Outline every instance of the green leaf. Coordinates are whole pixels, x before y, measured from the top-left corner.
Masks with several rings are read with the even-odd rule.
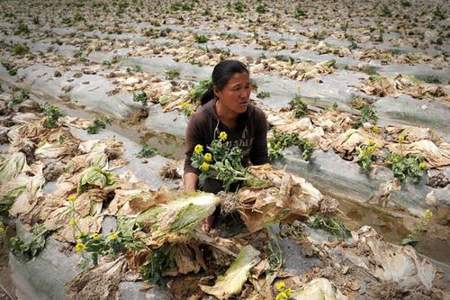
[[[30,237],[24,240],[16,237],[11,238],[9,243],[11,251],[19,260],[23,261],[27,261],[38,255],[42,250],[45,246],[46,237],[49,232],[42,223],[39,225],[35,225],[32,230]]]
[[[133,101],[136,102],[140,102],[145,106],[147,105],[147,101],[148,99],[147,95],[145,91],[138,91],[133,93]]]
[[[310,220],[310,225],[312,228],[321,229],[326,231],[338,237],[339,238],[343,239],[347,238],[351,236],[351,233],[341,221],[327,216],[322,215],[318,215],[314,217],[313,217],[311,222]]]
[[[300,118],[306,115],[307,113],[307,105],[305,104],[300,96],[296,96],[289,102],[290,108],[290,109],[294,111],[295,115],[296,118]]]
[[[358,155],[358,163],[361,167],[363,169],[367,171],[370,170],[372,162],[374,159],[374,153],[377,149],[377,146],[373,143],[369,143],[371,144],[363,144],[357,147],[356,151]]]
[[[287,148],[291,146],[297,146],[302,155],[303,160],[309,160],[314,150],[314,145],[309,141],[305,139],[299,137],[298,133],[288,133],[279,131],[275,129],[273,132],[273,136],[269,139],[268,144],[269,159],[273,161],[283,158],[282,151]]]
[[[101,117],[103,118],[98,118],[94,120],[93,124],[89,125],[86,129],[89,135],[90,134],[97,134],[101,129],[105,129],[107,124],[111,125],[111,121],[110,119],[106,117]]]
[[[195,102],[199,103],[204,93],[210,88],[212,84],[212,80],[210,79],[206,80],[203,80],[198,83],[189,93],[189,97],[191,98],[193,102]]]
[[[143,278],[150,281],[151,283],[156,284],[162,286],[164,283],[162,276],[163,271],[176,267],[175,254],[175,246],[169,244],[165,244],[158,249],[154,251],[148,256],[146,261],[139,270]]]
[[[156,149],[150,146],[151,145],[144,144],[140,152],[136,154],[136,157],[141,158],[149,158],[159,154],[159,151]]]
[[[55,128],[59,125],[57,123],[59,118],[64,116],[64,115],[60,110],[59,108],[53,105],[48,105],[50,106],[45,107],[43,113],[46,118],[44,122],[44,127],[47,128]]]
[[[424,161],[423,157],[411,154],[404,156],[391,152],[386,156],[386,162],[393,172],[394,176],[401,181],[405,181],[407,178],[411,178],[414,182],[418,182],[423,175],[424,170],[426,170],[426,165],[424,169],[423,166]]]
[[[208,37],[205,35],[199,35],[195,34],[194,37],[195,41],[198,43],[207,43],[208,41]]]

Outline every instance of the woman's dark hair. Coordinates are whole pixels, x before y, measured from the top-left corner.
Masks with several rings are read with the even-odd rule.
[[[214,91],[214,87],[219,90],[223,89],[234,74],[239,73],[245,73],[249,74],[247,67],[242,62],[235,60],[224,60],[217,64],[214,68],[212,74],[212,84],[205,93],[201,96],[201,104],[203,105],[215,98]]]

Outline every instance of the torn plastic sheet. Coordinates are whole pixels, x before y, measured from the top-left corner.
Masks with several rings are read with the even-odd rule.
[[[410,246],[399,246],[383,241],[381,236],[372,228],[368,226],[363,226],[357,231],[352,233],[353,238],[351,243],[345,247],[339,246],[335,248],[330,248],[331,253],[340,257],[344,257],[350,260],[354,264],[367,270],[374,276],[384,281],[393,281],[398,283],[400,287],[406,290],[417,288],[422,285],[428,289],[432,289],[432,283],[435,276],[435,270],[431,263],[428,259],[420,259],[417,255],[414,249]]]

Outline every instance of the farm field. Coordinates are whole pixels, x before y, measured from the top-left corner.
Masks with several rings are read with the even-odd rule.
[[[450,296],[450,62],[450,25],[448,1],[212,1],[24,1],[0,1],[0,234],[0,299],[314,299],[445,299]],[[210,83],[213,66],[225,59],[236,59],[248,65],[252,82],[251,102],[265,112],[269,123],[268,145],[271,164],[246,168],[245,173],[251,179],[235,193],[182,193],[184,138],[188,120],[200,105],[200,98]],[[201,222],[221,205],[221,224],[208,233],[201,230]]]

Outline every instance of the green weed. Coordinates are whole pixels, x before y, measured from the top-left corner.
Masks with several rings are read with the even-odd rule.
[[[402,155],[390,152],[387,156],[385,161],[390,168],[393,172],[394,176],[403,182],[408,178],[411,178],[414,182],[418,182],[423,175],[423,173],[427,168],[426,164],[423,157],[415,155],[410,154],[403,156]]]
[[[166,79],[171,80],[173,80],[179,77],[180,76],[180,72],[178,70],[174,69],[170,69],[165,72],[165,75]]]
[[[19,44],[14,44],[11,49],[12,54],[16,56],[23,56],[28,53],[29,53],[30,49],[25,45],[18,43]]]
[[[306,115],[307,113],[307,105],[305,104],[300,96],[296,96],[289,102],[290,108],[290,109],[294,111],[294,114],[296,118],[300,118]]]
[[[25,262],[30,260],[38,255],[42,250],[45,246],[46,236],[50,233],[43,224],[33,226],[31,233],[31,238],[24,240],[16,237],[10,238],[9,243],[9,247],[12,253],[21,261]]]
[[[9,101],[9,106],[14,106],[19,104],[30,98],[29,92],[25,90],[21,89],[19,93],[14,93],[12,98],[10,102]]]
[[[176,267],[175,254],[176,249],[174,245],[166,244],[157,249],[151,252],[148,256],[145,263],[140,267],[140,273],[144,279],[149,281],[154,284],[160,285],[161,287],[165,283],[162,275],[163,271],[171,269]]]
[[[372,142],[368,144],[363,144],[357,147],[356,150],[358,157],[358,163],[362,169],[366,171],[370,170],[372,162],[374,161],[374,154],[377,149],[377,147],[375,143]]]
[[[446,11],[443,11],[440,6],[436,6],[435,10],[433,12],[434,17],[437,19],[441,20],[445,20],[447,18],[447,14]]]
[[[195,33],[194,38],[197,43],[207,43],[208,41],[208,37],[205,35],[200,35],[196,34]]]
[[[147,104],[148,97],[145,91],[135,91],[137,92],[133,92],[133,100],[134,102],[138,102],[142,103],[142,105],[146,106]]]
[[[20,22],[14,33],[16,35],[29,34],[30,32],[30,31],[27,25],[21,22]]]
[[[110,119],[106,117],[101,117],[103,118],[98,118],[94,120],[93,124],[89,125],[86,129],[88,134],[96,134],[101,131],[99,130],[106,129],[106,124],[110,125],[111,124],[111,120]]]
[[[271,93],[270,95],[270,92],[266,92],[262,91],[264,92],[259,92],[256,97],[262,99],[270,97]]]
[[[401,0],[400,2],[403,7],[411,7],[411,3],[407,0]]]
[[[267,8],[265,4],[264,3],[260,3],[256,8],[256,12],[260,14],[263,14],[267,12]]]
[[[388,6],[387,5],[383,5],[381,8],[381,16],[386,17],[392,17],[392,14]]]
[[[145,248],[145,244],[141,240],[134,237],[134,233],[139,230],[133,219],[127,219],[123,217],[119,217],[117,231],[107,234],[99,234],[95,233],[91,234],[85,233],[81,233],[76,244],[75,249],[78,252],[82,253],[83,259],[82,265],[86,267],[91,263],[97,266],[99,257],[109,255],[116,256],[122,253],[126,253],[128,251],[134,251]]]
[[[136,154],[136,157],[141,158],[149,158],[159,154],[159,151],[156,149],[147,144],[143,144],[141,151]]]
[[[268,146],[269,157],[272,161],[283,158],[282,151],[287,148],[291,146],[297,146],[304,160],[309,160],[313,152],[314,148],[313,144],[309,141],[305,139],[299,137],[298,133],[287,133],[274,130],[273,135],[268,141]]]
[[[204,93],[209,89],[212,84],[211,78],[206,80],[202,80],[190,90],[189,95],[190,99],[195,103],[195,102],[199,103]]]
[[[361,106],[359,109],[360,111],[360,115],[358,119],[354,124],[354,128],[358,128],[362,126],[363,124],[368,122],[377,124],[376,123],[378,119],[378,116],[373,106],[367,103],[363,100],[359,100],[362,101]],[[352,102],[354,101],[356,100],[352,100]],[[352,105],[354,105],[353,102]]]
[[[173,12],[180,11],[192,11],[194,7],[193,3],[192,3],[179,2],[175,3],[170,6],[170,10],[175,11]]]
[[[298,5],[295,10],[294,15],[294,16],[296,19],[300,19],[301,17],[305,17],[306,15],[305,11],[302,9],[300,5]]]
[[[55,128],[59,125],[57,123],[59,118],[64,116],[64,115],[57,106],[50,105],[46,107],[45,107],[43,113],[45,117],[45,120],[43,126],[46,128]]]
[[[133,65],[135,66],[127,67],[126,71],[129,73],[130,73],[137,72],[135,73],[141,72],[143,71],[142,67],[138,65]],[[111,63],[115,63],[114,61]]]
[[[17,75],[17,69],[15,65],[14,64],[7,61],[1,61],[1,63],[5,68],[10,76],[14,76]]]
[[[181,105],[181,111],[188,117],[189,117],[193,114],[195,110],[195,106],[191,103],[187,101],[183,101],[180,105]]]
[[[243,13],[246,8],[245,4],[241,1],[236,1],[233,6],[235,11],[239,13]]]
[[[341,239],[345,239],[351,236],[351,232],[346,227],[340,220],[328,216],[322,215],[317,215],[313,217],[312,218],[309,223],[311,227],[317,229],[321,229],[328,232],[333,235]]]

